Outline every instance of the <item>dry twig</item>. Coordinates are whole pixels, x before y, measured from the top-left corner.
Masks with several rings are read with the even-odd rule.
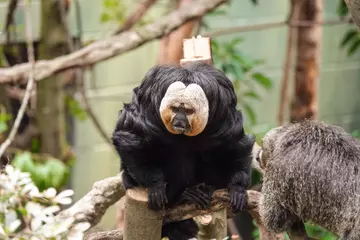
[[[4,30],[5,35],[6,33],[6,42],[9,43],[10,41],[10,32],[9,34],[10,27],[13,23],[14,18],[14,14],[18,4],[18,0],[9,0],[8,3],[7,13],[5,21]]]
[[[66,55],[50,60],[37,61],[35,67],[34,80],[41,80],[63,70],[71,68],[88,66],[111,58],[125,52],[136,48],[148,42],[166,35],[180,26],[185,22],[194,18],[202,16],[203,14],[212,10],[221,4],[225,3],[228,0],[199,0],[180,8],[150,24],[144,26],[135,31],[126,31],[119,35],[95,42],[81,49],[70,54]],[[29,77],[30,64],[19,64],[10,68],[0,69],[0,84],[25,80]]]
[[[25,92],[24,97],[12,128],[7,139],[5,141],[0,147],[0,158],[4,153],[7,147],[9,147],[14,139],[17,132],[19,128],[21,120],[24,115],[31,96],[31,94],[34,84],[34,68],[35,64],[34,49],[32,41],[32,27],[30,11],[29,2],[28,0],[24,1],[26,3],[24,8],[25,12],[26,24],[26,31],[28,56],[30,68],[28,74],[29,80],[28,80]]]

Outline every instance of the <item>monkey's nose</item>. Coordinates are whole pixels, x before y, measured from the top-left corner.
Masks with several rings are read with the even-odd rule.
[[[177,131],[182,132],[182,133],[188,130],[190,127],[188,123],[184,121],[179,121],[177,120],[173,122],[173,128]]]
[[[183,129],[187,128],[186,127],[186,124],[185,123],[181,121],[176,121],[178,122],[175,122],[173,126],[176,128]]]

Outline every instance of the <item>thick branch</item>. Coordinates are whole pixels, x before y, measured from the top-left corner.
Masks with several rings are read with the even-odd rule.
[[[351,15],[353,18],[357,26],[360,27],[360,0],[345,0],[346,3],[350,11]]]
[[[198,0],[186,6],[182,7],[166,16],[159,19],[153,23],[140,28],[136,31],[128,31],[116,36],[111,37],[105,40],[101,40],[91,44],[73,53],[56,58],[52,60],[46,60],[38,61],[35,65],[35,80],[41,80],[57,72],[67,69],[77,67],[82,67],[94,64],[111,58],[125,52],[136,48],[150,41],[161,37],[171,32],[189,20],[201,16],[215,8],[227,0]],[[23,80],[27,80],[31,66],[30,64],[20,64],[13,67],[0,70],[0,84],[5,83]]]
[[[105,213],[107,209],[118,201],[125,193],[122,183],[121,174],[111,177],[105,179],[94,183],[92,190],[88,193],[71,207],[61,212],[56,216],[56,220],[59,221],[71,217],[75,217],[76,222],[81,222],[85,221],[90,223],[92,227],[93,226],[100,222],[101,218]]]
[[[227,217],[230,218],[233,216],[229,206],[229,198],[228,194],[226,190],[218,190],[214,192],[212,204],[210,208],[205,210],[201,210],[197,209],[195,205],[182,205],[175,208],[169,210],[165,213],[164,220],[165,223],[187,219],[201,215],[207,214],[218,211],[220,209],[227,207],[228,209]],[[248,194],[249,198],[248,203],[248,211],[256,221],[259,227],[262,234],[260,239],[265,240],[273,240],[282,239],[281,236],[273,234],[269,232],[261,226],[261,223],[258,212],[258,207],[259,199],[262,193],[252,190],[248,190]],[[109,231],[90,234],[85,238],[89,240],[110,239],[122,239],[123,235],[123,229],[118,229],[116,230]]]

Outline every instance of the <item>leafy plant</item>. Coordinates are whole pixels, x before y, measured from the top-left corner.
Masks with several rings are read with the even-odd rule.
[[[83,121],[86,120],[88,116],[86,111],[82,108],[77,100],[72,97],[68,95],[66,96],[65,97],[65,104],[71,115],[78,119],[79,120]]]
[[[0,134],[1,134],[8,130],[8,126],[7,122],[12,119],[11,114],[6,113],[6,112],[5,108],[1,105],[0,106]]]
[[[259,86],[267,90],[272,89],[272,80],[263,73],[258,71],[255,71],[254,68],[259,65],[264,64],[263,60],[252,59],[241,52],[237,47],[243,40],[242,38],[234,38],[230,41],[226,42],[220,42],[212,39],[212,49],[214,65],[221,70],[232,80],[238,99],[239,107],[241,107],[249,118],[251,125],[256,124],[256,116],[254,111],[250,104],[247,101],[247,99],[258,100],[260,102],[261,98],[257,92],[255,87]]]
[[[126,18],[126,14],[128,10],[128,8],[124,2],[119,0],[103,0],[103,12],[101,13],[100,20],[101,23],[110,23],[112,22],[118,25],[119,25],[123,24]],[[149,22],[150,20],[141,19],[134,25],[137,26],[141,26]]]
[[[72,203],[71,197],[74,191],[69,189],[58,194],[54,188],[49,188],[44,191],[40,191],[32,181],[29,173],[25,173],[11,165],[7,165],[0,175],[0,239],[12,239],[51,240],[70,239],[68,240],[82,239],[86,230],[91,226],[88,222],[74,223],[75,218],[71,217],[57,222],[54,217],[60,210],[60,205],[67,205]]]
[[[42,190],[52,187],[56,189],[60,189],[67,183],[70,173],[69,166],[66,165],[61,161],[50,156],[45,159],[38,159],[36,162],[30,152],[22,152],[24,153],[17,154],[12,161],[12,163],[15,167],[24,172],[28,172],[30,175],[32,180],[39,189]]]
[[[347,54],[348,56],[352,56],[359,49],[360,43],[360,34],[358,31],[357,27],[353,27],[347,31],[344,35],[342,39],[340,44],[340,48],[346,48],[347,50]],[[339,0],[337,9],[337,13],[340,18],[344,18],[348,16],[349,15],[349,11],[347,6],[344,0]]]

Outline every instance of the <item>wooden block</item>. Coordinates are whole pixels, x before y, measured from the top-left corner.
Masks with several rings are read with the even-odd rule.
[[[206,37],[202,38],[199,34],[196,38],[194,37],[190,39],[184,39],[183,42],[183,48],[184,58],[180,60],[180,66],[184,66],[189,63],[196,61],[198,62],[201,61],[205,62],[209,64],[213,64],[212,58],[211,45],[210,38]]]

